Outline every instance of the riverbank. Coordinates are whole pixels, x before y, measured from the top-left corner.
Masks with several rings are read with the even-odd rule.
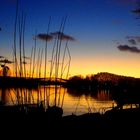
[[[20,114],[5,115],[1,116],[1,129],[2,127],[5,132],[5,130],[9,132],[9,130],[12,131],[24,134],[25,135],[29,134],[36,135],[46,135],[46,137],[50,135],[55,136],[51,134],[57,134],[57,132],[60,136],[65,137],[62,135],[66,134],[71,136],[75,136],[75,135],[80,137],[85,136],[89,137],[90,136],[107,137],[111,137],[113,134],[113,137],[117,137],[122,135],[127,137],[128,136],[140,136],[138,132],[140,125],[140,109],[126,109],[122,110],[112,110],[108,111],[104,114],[94,113],[89,113],[77,116],[75,115],[71,115],[63,117],[57,118],[53,117],[48,117],[48,115],[44,113],[40,113],[34,114],[34,113],[26,115]]]

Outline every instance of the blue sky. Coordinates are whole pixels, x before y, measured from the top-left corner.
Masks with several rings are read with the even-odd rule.
[[[26,42],[25,42],[27,51],[34,44],[32,39],[35,32],[42,33],[47,31],[47,26],[50,15],[52,19],[50,29],[53,32],[59,29],[60,24],[63,17],[67,15],[68,17],[64,32],[69,35],[73,36],[77,40],[69,44],[71,52],[72,58],[71,69],[71,75],[78,74],[84,74],[97,73],[103,71],[125,75],[140,77],[140,72],[138,72],[140,62],[140,58],[139,54],[128,52],[122,52],[117,49],[118,44],[128,44],[126,36],[139,36],[140,29],[138,25],[140,20],[136,20],[136,16],[131,11],[137,6],[136,3],[140,0],[20,0],[20,10],[27,14],[26,27]],[[0,0],[0,26],[2,29],[0,32],[0,55],[4,54],[8,57],[11,56],[11,49],[13,41],[13,31],[15,14],[16,0]]]

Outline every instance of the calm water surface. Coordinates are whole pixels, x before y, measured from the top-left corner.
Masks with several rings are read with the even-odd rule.
[[[115,101],[111,99],[111,95],[110,95],[109,91],[104,91],[102,90],[95,93],[83,92],[77,92],[74,90],[69,90],[66,88],[60,87],[56,87],[53,86],[49,87],[41,87],[38,89],[0,89],[0,101],[5,105],[27,104],[34,104],[42,102],[46,109],[48,104],[51,106],[54,105],[56,105],[63,108],[64,114],[62,115],[69,115],[74,114],[78,115],[90,112],[98,112],[103,113],[107,110],[111,109],[113,106],[117,106],[116,105]]]

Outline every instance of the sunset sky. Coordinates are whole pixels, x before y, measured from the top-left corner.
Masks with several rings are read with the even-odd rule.
[[[70,72],[70,76],[79,74],[84,75],[91,74],[95,74],[99,72],[108,72],[123,75],[129,76],[140,77],[140,20],[136,19],[138,16],[131,12],[133,10],[137,7],[137,3],[140,0],[20,0],[20,11],[23,11],[27,15],[26,22],[25,43],[27,55],[28,57],[30,54],[31,48],[34,44],[33,37],[36,31],[38,33],[43,33],[47,31],[47,28],[50,15],[51,18],[50,32],[58,31],[63,17],[68,16],[65,28],[64,33],[71,36],[75,38],[75,41],[69,42],[69,46],[72,58]],[[16,6],[16,0],[0,0],[0,55],[5,57],[9,59],[12,59],[13,33],[14,31],[14,25]],[[45,44],[39,40],[38,46],[42,46]]]

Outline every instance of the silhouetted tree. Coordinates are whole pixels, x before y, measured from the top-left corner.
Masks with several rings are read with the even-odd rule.
[[[5,65],[1,65],[2,69],[2,76],[6,77],[7,76],[8,76],[10,69],[9,67]]]
[[[4,77],[9,75],[10,69],[6,64],[10,64],[13,63],[13,62],[7,59],[3,56],[0,56],[1,60],[0,58],[0,65],[2,69],[1,70],[1,75],[4,76]]]

